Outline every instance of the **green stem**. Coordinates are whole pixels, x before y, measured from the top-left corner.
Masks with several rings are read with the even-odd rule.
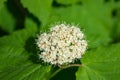
[[[60,68],[53,73],[50,77],[49,79],[51,79],[53,77],[62,70],[70,67],[76,67],[74,66],[79,67],[83,65],[80,64],[69,64],[71,65],[63,66],[59,66]]]

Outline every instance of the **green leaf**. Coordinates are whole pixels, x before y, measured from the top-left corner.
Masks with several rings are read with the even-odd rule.
[[[0,49],[0,57],[1,55],[0,61],[0,65],[1,63],[0,69],[7,67],[10,65],[10,66],[14,65],[18,63],[22,63],[19,61],[27,60],[30,55],[30,53],[28,53],[25,49],[26,41],[31,37],[34,35],[35,35],[36,29],[29,30],[25,29],[23,30],[14,32],[13,34],[9,36],[5,36],[0,38],[0,46],[1,44]],[[32,46],[34,43],[31,43]]]
[[[5,4],[4,4],[2,8],[0,10],[0,27],[7,32],[10,33],[14,30],[15,24],[15,19],[12,15],[8,10]]]
[[[35,43],[33,43],[35,39],[30,37],[34,37],[36,34],[37,29],[36,26],[32,26],[34,25],[33,22],[28,19],[27,18],[25,25],[26,26],[30,26],[30,30],[28,27],[25,27],[27,28],[19,31],[17,31],[8,36],[1,37],[0,40],[0,57],[1,55],[0,60],[0,80],[47,80],[48,77],[45,76],[49,76],[50,71],[51,67],[49,66],[44,66],[39,63],[35,63],[33,60],[34,58],[33,54],[35,55],[36,53],[32,53],[34,52],[32,51],[37,49],[34,47],[30,48],[32,45],[33,47]],[[29,25],[29,20],[31,22],[30,24],[32,25]]]
[[[29,63],[27,62],[28,63],[24,62],[23,65],[22,65],[15,67],[10,67],[6,69],[5,69],[1,72],[0,73],[1,74],[0,77],[1,80],[3,79],[4,80],[46,80],[46,77],[45,76],[49,75],[50,67],[51,66],[42,66],[38,64]]]
[[[37,29],[37,24],[31,19],[28,17],[25,19],[25,25],[24,26],[28,29],[34,29],[35,26]]]
[[[119,44],[115,44],[108,47],[100,47],[96,49],[89,51],[85,54],[81,60],[82,64],[82,65],[76,73],[76,79],[79,80],[120,80],[120,76],[119,78],[120,72],[120,64],[119,66],[120,60],[120,56],[119,58],[120,54],[119,55],[120,49],[119,50],[120,44],[120,42]]]
[[[50,73],[50,71],[51,67],[49,66],[40,66],[40,68],[27,77],[22,80],[48,80]]]
[[[78,0],[57,0],[58,3],[67,4],[74,4],[80,1]]]
[[[13,47],[24,47],[25,43],[26,40],[33,35],[35,35],[36,29],[35,27],[34,29],[30,30],[32,29],[25,29],[18,31],[14,32],[13,34],[9,36],[5,36],[0,38],[0,45],[3,46],[9,46],[9,45]]]
[[[22,65],[13,67],[8,67],[10,68],[5,69],[2,71],[0,73],[1,74],[0,77],[1,80],[3,79],[4,80],[46,80],[47,78],[48,77],[44,77],[48,75],[50,70],[50,66],[42,66],[38,64],[34,64],[29,62],[26,63],[25,61]]]
[[[37,1],[33,0],[21,0],[22,5],[26,8],[33,14],[37,17],[38,17],[39,20],[44,24],[46,24],[47,20],[48,22],[49,16],[51,9],[52,0],[35,0]]]
[[[6,0],[0,0],[0,11],[2,7],[3,7],[4,3]]]

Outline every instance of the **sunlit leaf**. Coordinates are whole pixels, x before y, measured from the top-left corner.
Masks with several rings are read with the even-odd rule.
[[[3,7],[4,3],[6,0],[0,0],[0,11],[2,7]]]
[[[113,45],[112,45],[108,47],[100,47],[100,48],[89,51],[85,54],[81,60],[82,64],[82,65],[77,72],[76,75],[77,80],[83,80],[81,79],[88,80],[120,80],[119,76],[120,74],[120,64],[119,66],[120,60],[120,53],[119,55],[120,49],[119,51],[120,44],[115,44]]]
[[[10,33],[14,30],[15,24],[15,19],[12,15],[8,10],[5,4],[4,4],[2,8],[0,10],[0,27],[7,32]]]
[[[28,26],[29,25],[30,27],[30,29],[26,27],[27,28],[19,31],[17,31],[15,32],[9,36],[5,36],[0,38],[0,57],[1,55],[0,60],[0,80],[34,80],[32,79],[37,80],[47,80],[47,78],[49,78],[44,76],[49,76],[49,74],[51,67],[49,66],[44,66],[39,63],[35,63],[33,60],[34,58],[35,57],[30,55],[35,54],[37,55],[37,53],[33,53],[31,52],[31,48],[28,47],[34,46],[33,39],[34,40],[36,39],[30,37],[34,37],[36,34],[36,30],[37,32],[36,26],[32,26],[34,25],[32,21],[31,22],[31,25],[28,24],[26,20],[26,24],[25,26]],[[32,50],[35,50],[36,48],[37,47],[33,47]],[[27,20],[30,21],[28,18]],[[29,40],[30,39],[31,39],[33,40]]]
[[[30,12],[34,15],[44,24],[48,21],[50,15],[49,15],[51,10],[52,0],[21,0],[22,5],[30,11],[28,12]]]
[[[48,66],[42,66],[38,64],[34,64],[29,62],[25,62],[21,65],[15,66],[14,67],[10,67],[5,69],[0,72],[0,79],[3,80],[1,79],[6,80],[47,80],[47,76],[46,78],[45,76],[49,75],[50,67]]]

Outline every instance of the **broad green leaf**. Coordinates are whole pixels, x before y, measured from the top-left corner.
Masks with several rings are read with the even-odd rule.
[[[28,29],[34,29],[32,28],[37,27],[37,23],[36,25],[35,22],[31,19],[27,17],[25,20],[25,27]]]
[[[88,6],[84,4],[83,6],[78,5],[74,5],[70,7],[65,8],[61,7],[63,8],[54,8],[52,12],[54,12],[51,15],[51,17],[49,21],[51,21],[48,23],[51,23],[59,21],[66,21],[68,23],[72,23],[79,24],[81,29],[82,29],[85,34],[87,39],[89,43],[89,48],[91,48],[96,47],[100,45],[104,45],[108,44],[111,38],[110,39],[109,33],[109,29],[106,28],[106,25],[109,23],[105,20],[102,20],[102,18],[106,19],[107,17],[108,16],[103,16],[106,14],[102,13],[104,11],[101,11],[101,13],[100,15],[100,11],[98,11],[97,10],[99,10],[100,9],[92,9],[95,7],[101,6],[99,5],[93,5],[95,6],[90,8],[89,6]],[[93,11],[96,10],[96,13]]]
[[[15,24],[15,19],[12,15],[8,10],[5,4],[4,4],[2,8],[0,10],[0,27],[7,32],[10,33],[14,30]],[[0,1],[1,1],[2,0],[0,0]]]
[[[57,0],[58,3],[67,4],[74,4],[80,1],[81,0]]]
[[[34,29],[30,30],[25,29],[23,30],[14,32],[13,34],[9,36],[5,36],[0,38],[0,57],[1,55],[0,62],[0,69],[11,66],[21,63],[20,61],[21,61],[23,62],[27,60],[30,55],[30,53],[29,53],[25,50],[28,44],[26,44],[28,39],[34,35],[35,35],[36,29],[35,27]],[[32,46],[34,43],[31,43]]]
[[[0,0],[0,11],[2,7],[3,7],[4,3],[6,0]]]
[[[85,54],[81,60],[82,64],[81,68],[80,66],[77,72],[76,73],[76,79],[79,80],[120,80],[120,76],[119,78],[120,72],[120,64],[119,66],[120,60],[120,56],[119,58],[120,54],[119,55],[120,51],[120,42],[119,44],[115,44],[107,47],[100,47],[96,49],[94,49],[90,51],[89,51]]]
[[[36,16],[36,18],[37,16],[39,20],[44,24],[46,24],[47,20],[48,21],[50,14],[49,16],[51,9],[52,0],[21,0],[22,5],[30,11],[28,12],[30,12]]]
[[[22,80],[49,80],[50,72],[50,68],[51,70],[50,66],[40,66],[40,68],[27,77]]]
[[[29,40],[33,38],[30,37],[34,37],[36,34],[36,32],[37,30],[32,21],[30,21],[31,22],[30,24],[32,25],[29,25],[29,22],[27,24],[27,20],[29,21],[29,18],[28,20],[27,18],[25,25],[26,26],[30,26],[30,30],[28,27],[25,27],[27,28],[19,31],[17,31],[8,36],[1,37],[0,40],[0,57],[1,55],[0,60],[0,80],[47,80],[48,77],[45,76],[49,76],[50,71],[51,67],[49,66],[44,66],[39,63],[35,63],[32,59],[34,59],[34,56],[31,55],[35,54],[37,54],[32,52],[37,49],[34,48],[36,47],[32,47],[32,48],[33,49],[29,48],[35,44],[33,40]]]
[[[3,80],[47,80],[47,77],[45,77],[49,75],[50,67],[51,66],[42,66],[39,64],[35,64],[28,62],[27,63],[25,62],[21,65],[20,65],[12,67],[7,68],[0,72],[0,79]]]
[[[10,45],[12,46],[8,45],[8,47],[6,44],[5,46],[1,46],[0,49],[0,57],[1,55],[0,62],[0,66],[1,64],[0,68],[0,72],[2,69],[8,68],[7,67],[19,65],[22,63],[26,62],[29,58],[30,57],[30,53],[28,53],[28,52],[24,50],[24,48],[19,47],[15,45]]]
[[[3,46],[9,46],[9,45],[16,48],[17,47],[24,47],[24,46],[26,42],[25,41],[30,37],[33,35],[35,35],[36,29],[37,28],[32,28],[34,29],[22,29],[24,30],[14,32],[13,34],[9,36],[5,36],[0,38],[0,45]]]

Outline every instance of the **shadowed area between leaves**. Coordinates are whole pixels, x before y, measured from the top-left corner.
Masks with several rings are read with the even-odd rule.
[[[53,0],[52,6],[55,7],[59,7],[57,8],[61,7],[65,7],[63,8],[68,7],[72,6],[72,4],[65,4],[59,3],[55,0]],[[84,4],[80,1],[76,2],[75,4],[79,5],[83,5]]]
[[[106,2],[110,2],[112,0],[103,0]],[[120,0],[114,0],[112,1],[116,2],[120,1]]]
[[[0,37],[5,36],[3,35],[7,35],[10,34],[2,29],[1,28],[0,26]]]
[[[24,47],[25,47],[26,51],[28,51],[29,54],[30,52],[30,57],[29,58],[33,63],[38,64],[42,64],[42,61],[40,60],[38,55],[37,54],[39,50],[38,50],[35,39],[37,39],[35,37],[32,37],[28,38]]]
[[[12,13],[12,14],[16,20],[15,29],[16,30],[23,29],[24,28],[23,23],[24,25],[25,15],[26,17],[25,13],[24,9],[23,11],[22,5],[21,5],[19,0],[8,0],[6,3],[6,5],[10,13]]]
[[[64,69],[61,71],[56,75],[52,78],[49,80],[76,80],[75,73],[78,69],[78,67],[69,67],[71,68]],[[57,67],[56,70],[58,69]]]
[[[55,0],[53,0],[53,2],[52,6],[55,7],[68,7],[72,5],[70,4],[67,5],[59,3]]]
[[[113,41],[110,43],[116,43],[120,42],[119,39],[120,41],[120,30],[119,32],[120,26],[119,24],[120,20],[120,8],[115,8],[114,10],[113,8],[112,14],[111,14],[114,21],[114,24],[112,29],[111,36],[113,37]],[[114,34],[113,35],[113,33],[114,33]],[[117,35],[114,35],[115,34]]]

